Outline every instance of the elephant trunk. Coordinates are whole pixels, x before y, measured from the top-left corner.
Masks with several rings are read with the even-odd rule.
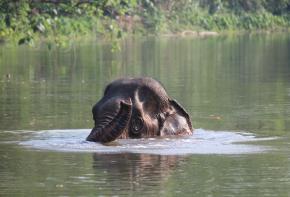
[[[107,116],[104,114],[102,118],[97,122],[89,135],[86,140],[89,141],[99,142],[104,143],[110,142],[114,140],[120,136],[125,130],[128,126],[131,117],[132,111],[132,103],[130,99],[128,104],[127,102],[121,101],[120,104],[119,111],[114,115],[113,116],[109,115]]]

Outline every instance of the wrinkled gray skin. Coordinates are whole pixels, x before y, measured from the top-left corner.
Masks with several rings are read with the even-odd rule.
[[[105,143],[110,142],[118,138],[137,138],[161,136],[176,135],[190,135],[193,131],[191,121],[189,116],[182,106],[168,96],[165,90],[159,82],[151,78],[126,78],[116,80],[109,84],[104,91],[104,95],[100,101],[93,107],[92,112],[95,125],[86,140],[91,141]]]

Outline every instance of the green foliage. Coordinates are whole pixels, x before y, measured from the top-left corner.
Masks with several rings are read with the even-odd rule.
[[[264,4],[263,2],[265,9],[266,9],[270,12],[274,14],[275,15],[279,15],[287,13],[289,13],[290,9],[290,1],[288,0],[266,0],[268,1],[264,1]]]
[[[217,31],[232,30],[252,30],[282,28],[289,28],[290,0],[89,0],[85,1],[75,0],[60,1],[52,0],[17,0],[13,1],[7,0],[0,0],[0,41],[9,40],[15,41],[20,44],[33,44],[37,40],[47,40],[52,43],[62,45],[73,38],[85,37],[92,35],[116,41],[128,32],[133,33],[137,32],[156,33],[172,31],[174,32],[186,29],[199,30],[213,30]]]
[[[83,37],[91,34],[95,34],[111,38],[117,38],[121,36],[120,29],[115,19],[119,15],[129,14],[133,12],[134,8],[137,4],[136,0],[116,0],[83,1],[72,0],[70,1],[49,1],[19,0],[17,1],[3,0],[0,3],[0,40],[17,39],[19,44],[32,44],[35,39],[44,37],[59,42],[61,37]]]

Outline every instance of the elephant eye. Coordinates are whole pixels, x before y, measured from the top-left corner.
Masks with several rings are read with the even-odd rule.
[[[143,120],[139,117],[135,118],[132,120],[132,132],[136,134],[140,133],[139,132],[143,127]]]

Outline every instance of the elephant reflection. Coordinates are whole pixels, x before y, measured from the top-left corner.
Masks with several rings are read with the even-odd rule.
[[[167,94],[165,90],[159,82],[151,78],[127,78],[114,81],[107,86],[104,92],[102,99],[92,108],[93,118],[96,124],[87,138],[88,141],[92,141],[106,143],[114,140],[118,138],[137,138],[161,136],[174,135],[188,135],[192,134],[192,126],[190,116],[178,102],[170,98]]]
[[[137,189],[148,190],[148,186],[151,189],[156,189],[160,191],[160,187],[170,176],[172,172],[173,174],[175,168],[186,158],[182,156],[171,155],[169,156],[160,155],[140,154],[124,153],[126,154],[94,154],[93,158],[94,160],[93,167],[96,171],[95,175],[97,180],[102,180],[101,184],[98,184],[98,187],[104,188],[109,186],[117,190],[122,190],[124,191],[129,190],[131,191]]]

